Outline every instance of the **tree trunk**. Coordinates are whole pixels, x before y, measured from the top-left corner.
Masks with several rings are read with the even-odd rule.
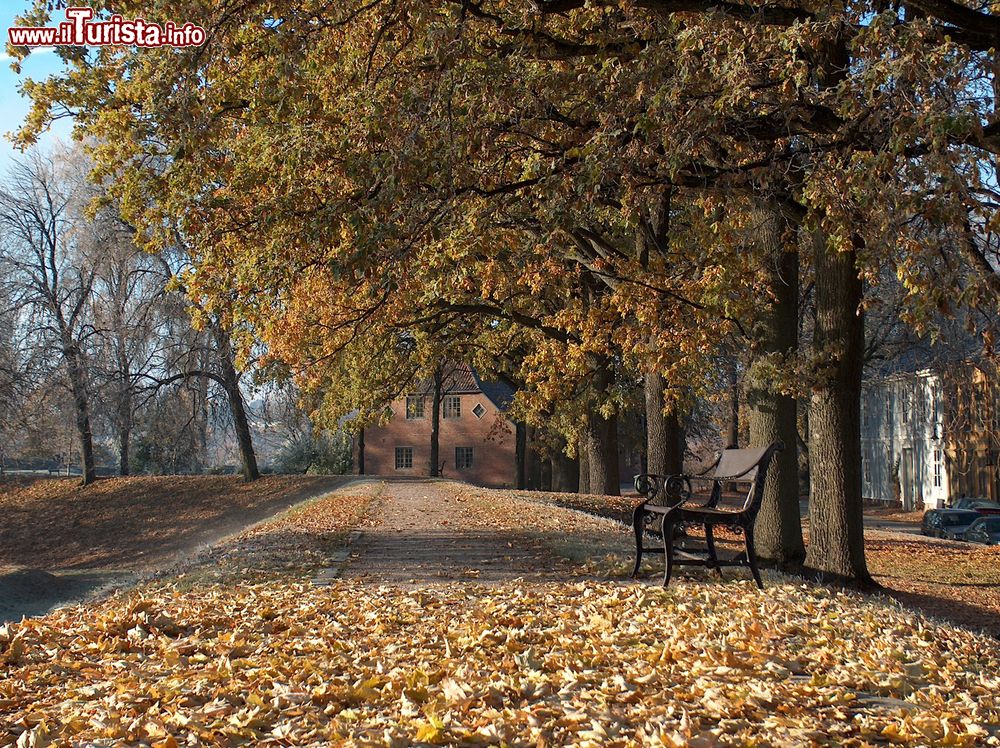
[[[809,450],[811,483],[809,509],[811,535],[805,565],[823,578],[860,585],[873,584],[865,561],[860,466],[860,401],[864,332],[861,306],[863,290],[857,267],[857,250],[837,251],[830,248],[824,235],[817,231],[814,243],[815,265],[816,322],[814,345],[822,365],[823,378],[814,384],[809,409]]]
[[[778,391],[768,371],[769,358],[776,355],[794,354],[797,348],[798,302],[798,253],[783,240],[785,223],[781,214],[772,208],[755,211],[756,237],[768,288],[773,299],[762,310],[753,327],[750,363],[745,378],[745,395],[748,408],[750,443],[755,446],[765,446],[780,439],[786,448],[777,454],[768,471],[761,508],[755,526],[754,540],[759,557],[785,568],[799,569],[806,555],[802,536],[798,484],[797,434],[797,408],[795,399]]]
[[[606,418],[596,412],[591,414],[586,434],[589,469],[589,493],[615,496],[620,494],[620,486],[618,462],[617,415]]]
[[[525,490],[527,486],[527,430],[525,424],[518,422],[515,425],[515,452],[516,474],[516,488],[519,490]]]
[[[75,342],[70,342],[64,346],[64,355],[66,359],[69,379],[74,401],[75,416],[76,426],[80,441],[81,453],[82,481],[83,485],[92,484],[96,479],[92,429],[89,411],[89,398],[87,390],[86,374],[81,359],[81,352]]]
[[[608,495],[620,495],[618,443],[618,419],[616,413],[607,418],[595,407],[588,416],[585,436],[589,467],[589,492],[593,494]],[[593,376],[593,385],[597,402],[603,401],[613,382],[613,373],[608,362],[602,360],[595,368]]]
[[[208,434],[210,418],[209,399],[209,377],[199,377],[198,382],[196,409],[197,417],[196,428],[198,457],[197,455],[196,468],[200,471],[204,471],[208,465],[209,457],[209,443]],[[210,369],[213,365],[210,358],[211,354],[210,348],[206,346],[198,364],[199,368]]]
[[[223,383],[229,403],[240,451],[244,480],[249,483],[260,477],[244,401],[239,382],[239,377],[235,367],[232,350],[227,332],[218,327],[215,332],[218,345]]]
[[[647,443],[645,472],[663,475],[673,475],[681,473],[683,458],[680,422],[675,409],[671,409],[668,413],[664,414],[664,403],[665,381],[659,373],[647,373],[644,378],[646,435]]]
[[[130,451],[129,447],[130,437],[130,429],[126,426],[122,426],[119,431],[119,447],[120,459],[119,472],[121,476],[130,476]]]
[[[365,475],[365,433],[364,429],[361,429],[358,437],[358,475]]]
[[[583,435],[578,446],[578,492],[581,494],[591,494],[590,475],[590,463],[588,451],[588,447],[586,435]]]
[[[443,386],[443,369],[439,367],[434,371],[433,382],[432,409],[432,424],[430,442],[430,457],[429,476],[434,477],[439,477],[441,472],[440,467],[440,423]]]
[[[555,492],[577,493],[579,489],[580,471],[579,460],[570,458],[562,450],[553,454],[551,458],[551,490]]]
[[[734,354],[730,371],[730,392],[729,415],[726,442],[726,448],[739,448],[739,438],[740,420],[739,416],[740,402],[740,387],[738,367],[739,361]]]
[[[538,464],[538,481],[536,485],[537,490],[548,492],[553,491],[553,466],[552,461],[539,459],[536,454],[536,460]],[[0,466],[1,471],[3,466]]]
[[[115,339],[115,347],[117,362],[117,375],[121,381],[121,386],[118,395],[120,399],[118,410],[119,473],[122,477],[130,475],[130,453],[129,444],[133,422],[133,413],[135,393],[134,388],[130,375],[130,367],[128,358],[125,354],[129,342],[118,335]],[[115,315],[115,325],[119,333],[126,329],[118,308]]]

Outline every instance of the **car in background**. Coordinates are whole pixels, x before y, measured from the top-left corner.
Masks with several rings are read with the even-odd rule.
[[[963,539],[965,531],[976,521],[983,516],[976,511],[961,509],[936,509],[925,512],[921,527],[922,534],[933,537],[959,540]]]
[[[979,512],[981,514],[996,514],[1000,515],[1000,503],[984,499],[963,497],[954,501],[950,507],[951,509],[972,510]]]
[[[986,545],[996,545],[1000,544],[1000,516],[983,516],[972,523],[965,532],[964,538],[967,542],[978,543]]]

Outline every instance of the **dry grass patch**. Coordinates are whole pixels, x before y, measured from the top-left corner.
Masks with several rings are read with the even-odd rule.
[[[248,525],[311,493],[343,484],[345,478],[318,476],[268,476],[248,485],[236,476],[167,476],[102,479],[89,487],[81,487],[77,479],[16,479],[0,481],[0,565],[55,569],[124,567],[134,569],[152,568],[182,551]]]
[[[1000,637],[1000,548],[961,543],[933,543],[916,538],[912,540],[872,533],[865,539],[869,567],[878,582],[895,598],[926,613]]]

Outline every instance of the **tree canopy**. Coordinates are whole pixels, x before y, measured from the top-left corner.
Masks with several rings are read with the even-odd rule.
[[[905,287],[904,315],[921,330],[956,303],[993,304],[1000,290],[994,261],[997,134],[994,45],[1000,36],[1000,19],[991,10],[949,1],[811,3],[538,0],[319,2],[115,2],[121,15],[194,18],[209,31],[206,46],[192,50],[60,49],[71,65],[66,74],[25,86],[36,105],[20,137],[29,143],[53,116],[72,114],[80,132],[94,138],[98,178],[114,180],[113,194],[152,250],[182,241],[193,250],[193,268],[184,281],[199,307],[242,335],[244,356],[263,348],[308,391],[319,392],[329,419],[360,410],[361,423],[379,418],[387,398],[449,354],[519,382],[519,417],[557,425],[569,435],[590,417],[609,418],[622,406],[621,378],[651,372],[663,376],[668,403],[716,386],[715,356],[730,339],[750,340],[776,299],[775,250],[791,257],[815,289],[816,315],[811,347],[762,345],[754,367],[775,394],[810,399],[811,459],[824,459],[808,565],[843,578],[866,578],[860,547],[858,413],[864,310],[879,302],[878,284],[888,266]],[[31,19],[44,20],[46,2]]]

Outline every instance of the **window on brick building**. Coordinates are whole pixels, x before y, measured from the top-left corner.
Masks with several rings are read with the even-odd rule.
[[[395,468],[396,470],[413,468],[413,447],[395,447]]]
[[[406,419],[417,419],[424,418],[424,396],[407,396],[406,401]]]
[[[456,447],[455,452],[455,459],[456,469],[469,469],[473,467],[473,447]]]
[[[481,418],[486,414],[486,409],[478,402],[473,409],[473,413],[477,418]]]
[[[443,402],[443,418],[459,418],[461,415],[461,396],[445,396]]]

